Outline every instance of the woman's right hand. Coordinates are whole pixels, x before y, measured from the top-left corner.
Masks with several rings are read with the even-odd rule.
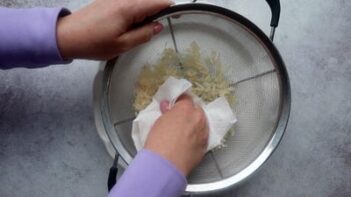
[[[194,104],[191,98],[186,95],[182,95],[171,109],[167,109],[168,104],[164,102],[160,104],[161,110],[164,114],[156,121],[149,134],[145,144],[145,148],[157,153],[175,165],[178,170],[180,170],[186,177],[191,171],[191,170],[199,164],[205,153],[207,148],[209,135],[208,127],[206,118],[202,108]]]
[[[155,14],[165,8],[169,7],[173,2],[168,0],[96,0],[90,4],[69,15],[60,18],[57,25],[57,38],[58,44],[61,54],[64,59],[84,59],[107,60],[117,56],[137,46],[150,40],[155,35],[159,33],[164,27],[158,23],[151,23],[140,27],[132,28],[147,17]]]

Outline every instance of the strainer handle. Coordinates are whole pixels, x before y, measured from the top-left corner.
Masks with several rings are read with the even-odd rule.
[[[270,25],[271,27],[270,38],[273,42],[274,38],[275,30],[279,23],[280,15],[280,0],[266,0],[271,10],[272,15],[271,19],[271,23]]]
[[[280,11],[281,9],[280,5],[280,1],[278,0],[266,0],[268,4],[270,7],[272,15],[271,22],[270,26],[273,27],[277,27],[279,23],[280,15]]]
[[[116,184],[118,171],[118,164],[119,154],[116,154],[114,160],[113,164],[110,169],[108,177],[107,185],[108,187],[108,191],[110,191],[114,186]]]
[[[271,27],[270,38],[273,42],[276,27],[278,27],[280,16],[281,7],[280,4],[280,0],[266,0],[270,8],[272,15],[270,25]],[[198,1],[196,0],[192,0],[192,3],[196,3]]]
[[[270,26],[276,28],[278,26],[280,17],[280,11],[281,9],[280,4],[280,0],[266,0],[266,1],[268,4],[271,10],[272,15],[271,19],[271,23]],[[196,3],[198,1],[196,0],[192,0],[192,3]]]

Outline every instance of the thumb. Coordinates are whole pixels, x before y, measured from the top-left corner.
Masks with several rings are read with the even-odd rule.
[[[119,38],[121,42],[124,46],[124,51],[126,51],[132,48],[149,41],[155,35],[159,33],[163,30],[163,25],[159,23],[150,23],[152,24],[145,25],[141,27],[134,29],[131,30],[127,32],[120,36],[120,38]]]

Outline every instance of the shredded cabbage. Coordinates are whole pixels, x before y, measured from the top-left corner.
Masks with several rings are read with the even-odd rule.
[[[162,56],[155,64],[146,64],[142,69],[137,82],[135,92],[135,100],[133,106],[137,113],[145,108],[150,104],[160,85],[162,85],[169,76],[186,79],[193,84],[192,92],[202,99],[204,102],[208,103],[221,96],[225,96],[229,103],[233,105],[235,99],[233,95],[233,90],[229,83],[225,78],[223,72],[223,67],[220,61],[218,53],[213,52],[209,57],[203,58],[200,53],[200,48],[196,42],[192,42],[187,50],[185,54],[179,54],[173,49],[167,48],[163,51]]]

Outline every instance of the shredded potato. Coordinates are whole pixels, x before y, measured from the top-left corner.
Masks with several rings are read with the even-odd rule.
[[[199,47],[194,41],[187,50],[185,54],[178,54],[175,50],[168,48],[164,49],[161,59],[153,65],[148,64],[143,67],[137,82],[135,92],[135,100],[133,106],[137,113],[145,108],[150,104],[160,85],[162,85],[169,76],[186,79],[193,84],[192,92],[202,99],[204,102],[208,103],[221,96],[225,96],[229,103],[233,105],[235,99],[233,95],[233,89],[229,86],[229,82],[225,79],[222,66],[219,59],[219,55],[213,52],[210,57],[202,58],[201,56]]]

